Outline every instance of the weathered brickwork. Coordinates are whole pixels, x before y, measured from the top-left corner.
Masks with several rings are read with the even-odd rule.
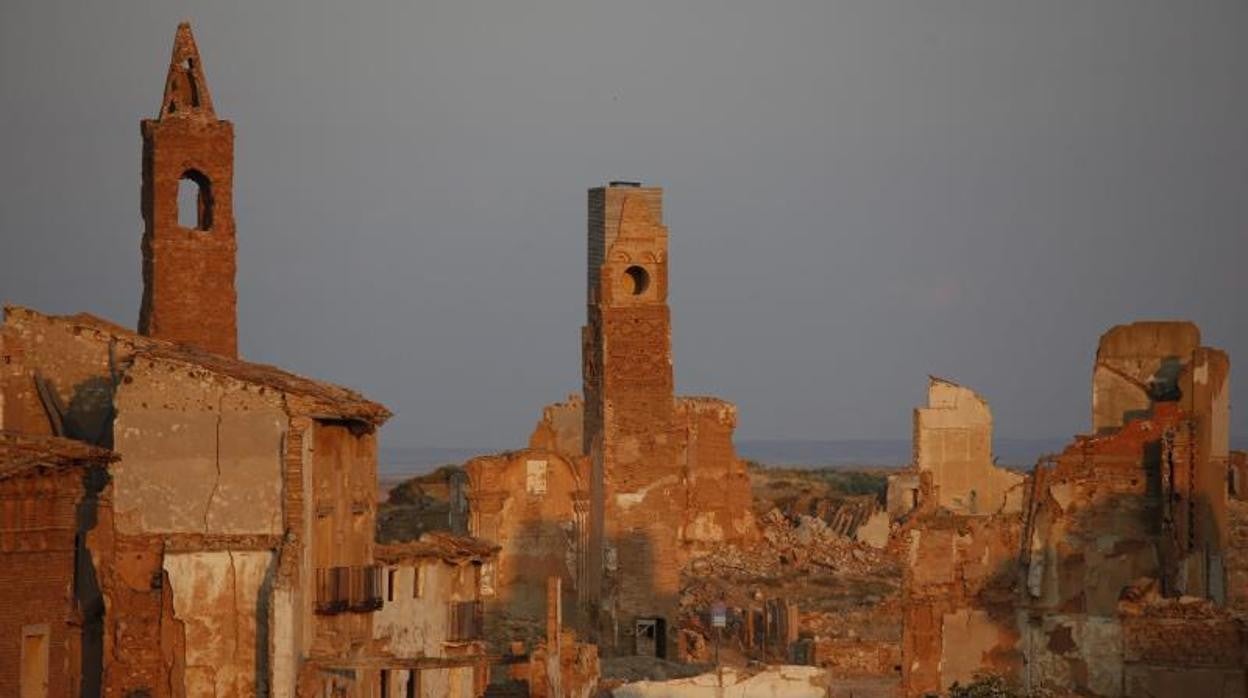
[[[1228,502],[1229,528],[1228,538],[1229,542],[1226,558],[1227,590],[1227,602],[1230,607],[1240,612],[1248,612],[1248,500],[1233,499]]]
[[[1016,515],[968,516],[958,515],[932,508],[911,520],[898,536],[906,561],[903,582],[902,676],[907,696],[942,692],[955,682],[966,683],[982,670],[1016,676],[1023,659],[1014,617],[1014,588],[1022,523]]]
[[[532,448],[521,451],[473,459],[465,465],[470,484],[470,529],[473,535],[496,543],[502,548],[491,579],[492,593],[487,599],[487,628],[491,640],[501,647],[511,640],[535,640],[544,634],[548,578],[559,578],[565,606],[576,609],[583,579],[588,532],[588,469],[585,457],[570,458],[553,451]]]
[[[196,43],[187,24],[178,27],[159,116],[142,122],[143,150],[142,210],[145,226],[142,244],[144,292],[139,321],[139,333],[230,356],[237,356],[236,299],[236,243],[232,201],[233,175],[233,124],[216,118]],[[179,220],[179,186],[190,188],[197,199],[195,220]]]
[[[1027,495],[1020,514],[1006,507],[987,528],[952,512],[966,503],[935,498],[935,481],[950,478],[938,469],[920,470],[917,488],[894,481],[895,499],[915,491],[918,509],[909,513],[906,501],[889,505],[903,518],[911,557],[905,576],[904,683],[908,696],[941,690],[982,670],[1001,674],[1030,690],[1100,696],[1193,694],[1236,697],[1244,692],[1246,641],[1243,623],[1224,608],[1239,603],[1244,565],[1237,502],[1228,502],[1228,474],[1236,465],[1229,451],[1228,359],[1223,352],[1200,346],[1200,331],[1190,323],[1151,323],[1117,326],[1101,337],[1093,378],[1093,434],[1079,437],[1061,453],[1042,460],[1025,483]],[[990,561],[997,570],[990,578],[966,574]],[[942,591],[939,583],[952,563],[956,584]],[[972,578],[989,579],[985,587],[969,582]]]
[[[231,126],[215,118],[189,27],[179,27],[159,118],[144,122],[144,295],[139,334],[87,314],[56,318],[23,308],[7,307],[0,331],[0,424],[34,438],[107,447],[108,469],[86,457],[101,480],[84,479],[83,470],[36,468],[11,479],[16,457],[0,447],[0,496],[6,515],[0,527],[0,575],[0,608],[12,609],[0,622],[14,624],[0,648],[0,695],[10,695],[18,671],[48,670],[48,694],[116,696],[318,696],[335,687],[351,698],[375,695],[386,668],[408,659],[378,652],[372,632],[372,614],[380,605],[380,573],[373,560],[376,505],[376,428],[390,416],[388,410],[346,389],[236,359]],[[177,222],[177,185],[180,177],[200,186],[198,220]],[[11,649],[28,647],[22,636],[46,626],[47,637],[28,640],[42,654],[28,662]]]
[[[746,538],[754,531],[749,512],[748,478],[732,451],[730,436],[736,412],[722,401],[677,400],[673,391],[670,310],[668,306],[668,232],[662,221],[662,189],[615,183],[589,192],[589,262],[588,321],[583,331],[583,377],[585,401],[584,449],[591,463],[590,604],[601,644],[613,652],[632,652],[634,622],[641,617],[676,618],[681,569],[695,551],[691,544]]]
[[[1021,506],[1023,475],[994,466],[992,459],[992,416],[986,402],[975,392],[947,380],[930,377],[928,389],[928,405],[914,410],[914,463],[919,472],[931,472],[933,495],[941,508],[958,513],[974,515],[1012,511],[1017,512]]]
[[[85,536],[95,524],[95,510],[101,498],[107,498],[104,466],[113,458],[107,451],[64,439],[20,436],[13,432],[0,432],[0,586],[6,603],[0,603],[0,695],[17,696],[32,686],[46,685],[47,695],[98,695],[98,675],[103,639],[100,617],[103,612],[90,556],[83,556]]]
[[[492,617],[498,629],[526,638],[540,629],[541,579],[559,577],[567,606],[578,608],[572,623],[611,653],[635,652],[634,623],[639,618],[662,618],[668,630],[654,649],[663,652],[675,637],[681,571],[690,559],[722,543],[757,538],[748,473],[731,445],[737,410],[731,404],[716,398],[675,396],[671,352],[671,312],[667,302],[667,230],[662,221],[662,190],[619,183],[589,191],[587,323],[582,332],[583,395],[546,407],[526,449],[468,462],[471,531],[502,545]],[[544,483],[534,491],[533,477]]]

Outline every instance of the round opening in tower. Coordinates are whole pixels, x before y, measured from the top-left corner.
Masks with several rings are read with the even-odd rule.
[[[647,290],[650,282],[649,274],[643,267],[634,265],[627,268],[625,272],[628,277],[631,284],[630,288],[632,295],[641,295]]]

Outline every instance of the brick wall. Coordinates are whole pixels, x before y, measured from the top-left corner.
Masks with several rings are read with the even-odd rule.
[[[142,122],[143,148],[143,180],[141,208],[145,224],[142,246],[144,290],[138,328],[142,334],[191,345],[226,356],[237,356],[236,299],[236,244],[232,201],[233,167],[233,124],[216,118],[203,76],[202,64],[188,25],[182,25],[177,32],[160,117]],[[184,178],[205,193],[200,205],[208,210],[201,229],[179,225],[178,189]]]
[[[81,471],[71,470],[56,475],[18,477],[0,481],[0,586],[5,602],[0,604],[0,696],[18,696],[23,626],[47,624],[49,631],[49,696],[68,696],[76,692],[80,675],[79,634],[74,600],[75,526],[74,508],[82,492]]]

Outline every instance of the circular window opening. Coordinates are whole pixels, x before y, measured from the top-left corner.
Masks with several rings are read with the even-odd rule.
[[[638,266],[630,266],[625,271],[631,283],[630,288],[632,295],[641,295],[646,291],[649,285],[650,281],[648,272],[642,267]]]

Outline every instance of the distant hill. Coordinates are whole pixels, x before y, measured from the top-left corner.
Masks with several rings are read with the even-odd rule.
[[[911,441],[907,439],[860,439],[814,440],[745,439],[735,441],[739,457],[771,465],[795,466],[872,467],[903,467],[911,462]],[[379,471],[382,478],[389,481],[430,472],[440,465],[461,463],[473,457],[505,450],[497,448],[388,448],[382,447],[380,455]],[[1001,465],[1019,469],[1030,469],[1041,456],[1059,452],[1071,441],[1071,437],[1034,439],[999,438],[994,440],[994,452]],[[1248,438],[1232,438],[1232,448],[1248,451]]]
[[[739,457],[773,465],[835,466],[840,467],[869,466],[904,467],[912,461],[912,445],[910,439],[781,440],[747,440],[736,441]],[[1030,468],[1040,456],[1059,451],[1068,443],[1063,439],[1006,439],[995,439],[994,452],[1000,464],[1017,468]]]
[[[505,449],[488,447],[474,448],[409,447],[382,447],[379,453],[379,474],[381,478],[390,480],[433,472],[439,466],[449,464],[460,464],[474,457],[498,452]]]

